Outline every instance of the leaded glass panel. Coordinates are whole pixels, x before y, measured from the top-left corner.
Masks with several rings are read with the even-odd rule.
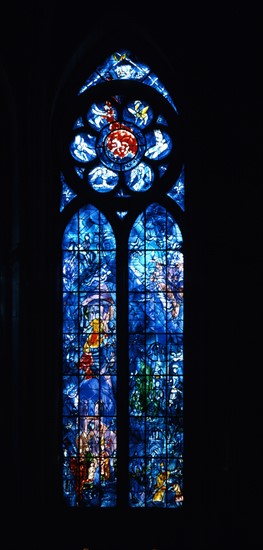
[[[184,275],[183,238],[181,223],[184,207],[184,168],[182,163],[177,109],[171,96],[147,63],[137,60],[127,49],[114,53],[98,66],[76,93],[73,116],[61,139],[63,152],[59,176],[61,187],[60,209],[62,222],[62,334],[63,394],[62,412],[63,422],[63,495],[67,505],[98,508],[117,506],[120,492],[126,491],[128,506],[132,508],[181,507],[183,502],[183,284]],[[122,418],[126,418],[121,407],[128,411],[126,459],[122,465],[123,452],[119,453],[119,429]],[[120,488],[118,474],[126,465],[130,487]],[[127,404],[120,397],[123,387],[127,389]]]

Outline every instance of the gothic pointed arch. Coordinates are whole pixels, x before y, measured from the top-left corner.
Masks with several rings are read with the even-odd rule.
[[[60,238],[61,344],[62,385],[61,395],[62,436],[61,441],[61,490],[66,507],[113,508],[124,505],[129,508],[182,508],[184,500],[183,446],[184,312],[183,308],[184,274],[184,170],[181,123],[181,115],[174,97],[149,60],[155,60],[163,78],[165,74],[159,57],[150,44],[144,49],[119,36],[106,44],[102,41],[100,50],[83,62],[83,47],[79,53],[81,69],[67,77],[68,86],[58,107],[56,157]]]

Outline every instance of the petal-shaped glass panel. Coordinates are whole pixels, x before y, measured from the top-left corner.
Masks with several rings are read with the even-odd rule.
[[[74,140],[70,143],[70,150],[71,154],[75,159],[83,162],[87,162],[95,158],[97,154],[95,148],[96,138],[86,133],[82,133],[75,136]]]
[[[167,156],[171,152],[172,146],[172,141],[169,135],[161,130],[157,129],[151,132],[146,135],[147,145],[147,149],[144,155],[150,159],[159,160]]]
[[[91,127],[96,128],[94,129],[99,130],[107,124],[117,120],[117,110],[114,108],[109,100],[108,100],[103,103],[93,104],[88,111],[87,115],[87,119]]]
[[[151,167],[145,163],[141,161],[136,167],[125,174],[125,180],[128,188],[134,191],[144,191],[148,190],[151,186],[154,180],[154,173]]]
[[[112,190],[117,185],[119,178],[118,174],[100,164],[100,165],[91,170],[88,175],[88,180],[91,185],[93,189],[99,192],[108,192]]]
[[[135,100],[134,102],[128,103],[123,112],[123,118],[125,121],[129,121],[135,124],[139,127],[147,127],[150,123],[153,118],[153,112],[149,104],[144,101],[139,100]]]

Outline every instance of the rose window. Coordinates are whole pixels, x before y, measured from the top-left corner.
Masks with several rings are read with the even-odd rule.
[[[109,192],[117,188],[123,191],[127,190],[136,192],[149,190],[154,182],[165,174],[169,157],[173,147],[173,143],[165,116],[161,113],[155,113],[148,101],[144,99],[128,99],[122,96],[115,96],[103,101],[90,104],[83,115],[74,124],[74,134],[70,144],[70,154],[74,161],[74,171],[81,180],[87,181],[93,190],[102,193]]]

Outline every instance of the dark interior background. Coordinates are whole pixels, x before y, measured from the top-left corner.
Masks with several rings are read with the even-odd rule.
[[[262,35],[260,11],[250,5],[215,3],[129,4],[85,2],[64,4],[58,1],[32,2],[9,2],[2,8],[0,26],[1,192],[0,196],[1,320],[1,545],[8,550],[24,547],[28,549],[90,550],[135,548],[149,550],[260,548],[262,541],[262,297],[263,275],[262,234],[262,188],[263,102],[261,78],[262,68]],[[186,288],[185,447],[185,511],[65,511],[58,496],[58,399],[59,373],[56,343],[59,314],[56,307],[56,260],[54,252],[54,226],[58,204],[58,191],[53,173],[54,112],[62,83],[74,72],[85,45],[100,42],[102,50],[126,36],[129,44],[137,44],[141,34],[160,51],[158,76],[169,83],[169,91],[178,101],[183,121],[183,139],[186,175]],[[167,63],[172,67],[175,77],[165,75]],[[100,53],[91,49],[89,55],[95,59]]]

